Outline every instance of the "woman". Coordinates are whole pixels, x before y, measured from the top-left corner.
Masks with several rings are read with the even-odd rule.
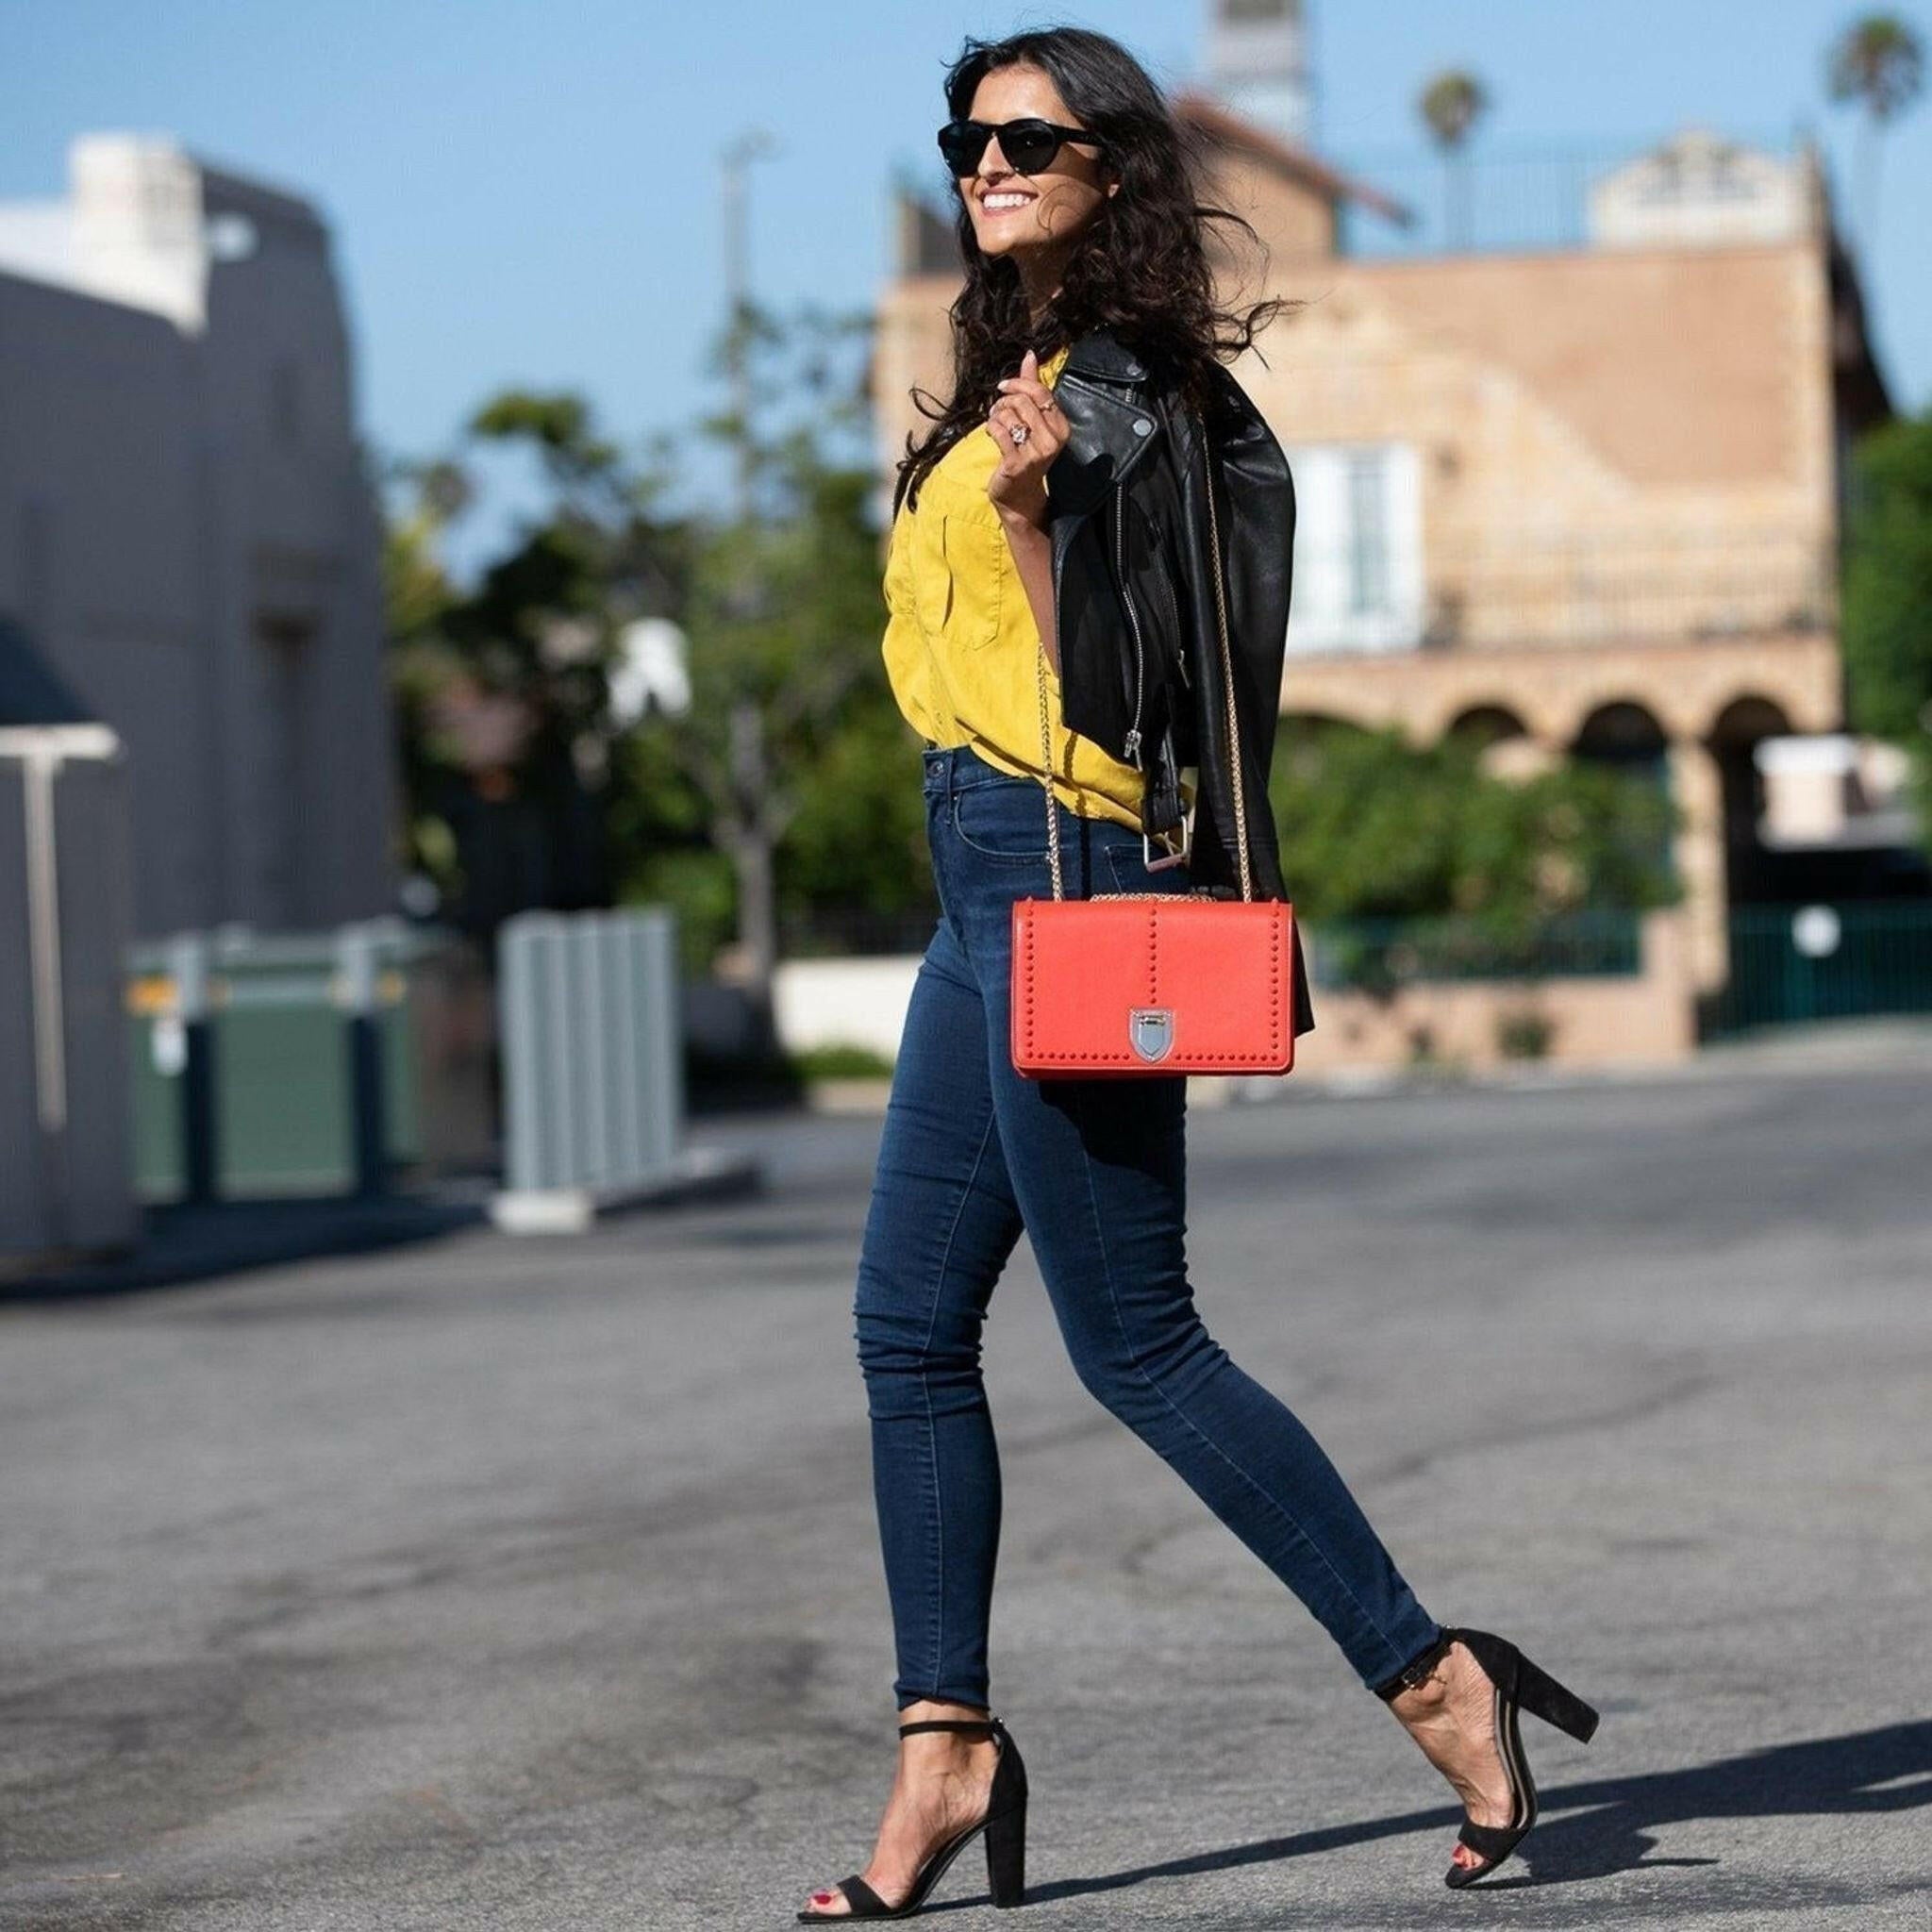
[[[1048,895],[1046,810],[1058,813],[1066,892],[1189,891],[1189,872],[1143,842],[1150,771],[1053,722],[1043,773],[1036,662],[1044,648],[1050,719],[1058,720],[1061,667],[1047,487],[1074,398],[1053,393],[1072,345],[1099,330],[1130,345],[1174,403],[1205,408],[1232,383],[1216,354],[1243,347],[1278,303],[1233,316],[1216,307],[1201,233],[1192,174],[1184,138],[1145,71],[1107,36],[1065,27],[968,44],[946,79],[951,122],[941,137],[959,197],[968,284],[955,308],[956,392],[933,432],[901,465],[887,582],[886,661],[901,709],[923,734],[928,835],[943,913],[916,977],[888,1109],[861,1252],[855,1316],[872,1429],[875,1498],[898,1655],[899,1765],[871,1859],[860,1874],[812,1893],[799,1919],[898,1916],[917,1909],[954,1856],[983,1834],[995,1904],[1021,1902],[1027,1782],[1015,1744],[988,1707],[987,1626],[1000,1515],[1000,1474],[979,1365],[979,1335],[994,1280],[1025,1229],[1081,1381],[1155,1450],[1306,1604],[1463,1800],[1467,1819],[1446,1877],[1458,1887],[1501,1862],[1534,1820],[1534,1794],[1516,1735],[1519,1706],[1587,1738],[1596,1717],[1499,1638],[1441,1626],[1424,1610],[1327,1457],[1288,1409],[1232,1363],[1196,1316],[1184,1258],[1185,1076],[1026,1079],[1013,1070],[1008,1043],[1009,915],[1016,897]]]

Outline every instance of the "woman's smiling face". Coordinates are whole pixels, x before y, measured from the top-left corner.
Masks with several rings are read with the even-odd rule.
[[[996,135],[989,140],[974,175],[957,177],[981,251],[991,257],[1035,249],[1065,250],[1116,188],[1097,150],[1062,142],[1049,165],[1031,176],[1015,173]],[[994,125],[1031,116],[1063,126],[1081,126],[1043,69],[1018,63],[994,69],[984,75],[974,93],[968,118]]]

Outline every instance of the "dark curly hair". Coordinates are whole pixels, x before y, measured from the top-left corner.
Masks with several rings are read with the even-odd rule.
[[[1217,304],[1202,223],[1231,223],[1259,244],[1254,227],[1236,213],[1196,198],[1208,158],[1200,135],[1179,120],[1139,59],[1111,37],[1080,27],[1057,26],[990,41],[968,37],[948,70],[943,89],[950,116],[965,119],[981,78],[994,69],[1025,63],[1046,72],[1077,122],[1106,142],[1105,161],[1122,186],[1098,208],[1046,316],[1033,322],[1014,260],[982,253],[957,178],[951,184],[966,283],[951,308],[955,381],[950,403],[915,387],[914,406],[936,425],[917,446],[910,432],[898,469],[892,508],[916,501],[921,479],[960,439],[981,425],[1028,345],[1042,362],[1093,327],[1106,327],[1141,358],[1153,377],[1208,422],[1214,418],[1216,365],[1243,350],[1290,303],[1271,298],[1241,310]]]

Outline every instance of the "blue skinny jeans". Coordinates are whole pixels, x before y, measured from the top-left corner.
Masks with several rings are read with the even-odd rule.
[[[1241,1370],[1208,1333],[1195,1308],[1184,1248],[1186,1076],[1025,1079],[1009,1058],[1009,908],[1016,897],[1051,895],[1042,787],[994,769],[963,745],[923,753],[927,829],[942,913],[916,975],[887,1109],[858,1266],[854,1320],[871,1426],[875,1500],[895,1636],[898,1707],[925,1698],[989,1706],[988,1625],[1001,1514],[1001,1475],[979,1360],[982,1328],[994,1285],[1024,1228],[1080,1382],[1179,1474],[1325,1627],[1366,1684],[1385,1683],[1437,1641],[1441,1627],[1424,1612],[1328,1457],[1290,1409]],[[1065,891],[1187,890],[1185,867],[1148,873],[1138,833],[1111,821],[1084,818],[1058,804]]]

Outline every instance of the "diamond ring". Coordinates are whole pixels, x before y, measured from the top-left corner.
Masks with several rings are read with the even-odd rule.
[[[1008,433],[1011,441],[1015,445],[1024,444],[1026,441],[1029,433],[1027,425],[1021,424],[1015,424],[1009,427]]]

